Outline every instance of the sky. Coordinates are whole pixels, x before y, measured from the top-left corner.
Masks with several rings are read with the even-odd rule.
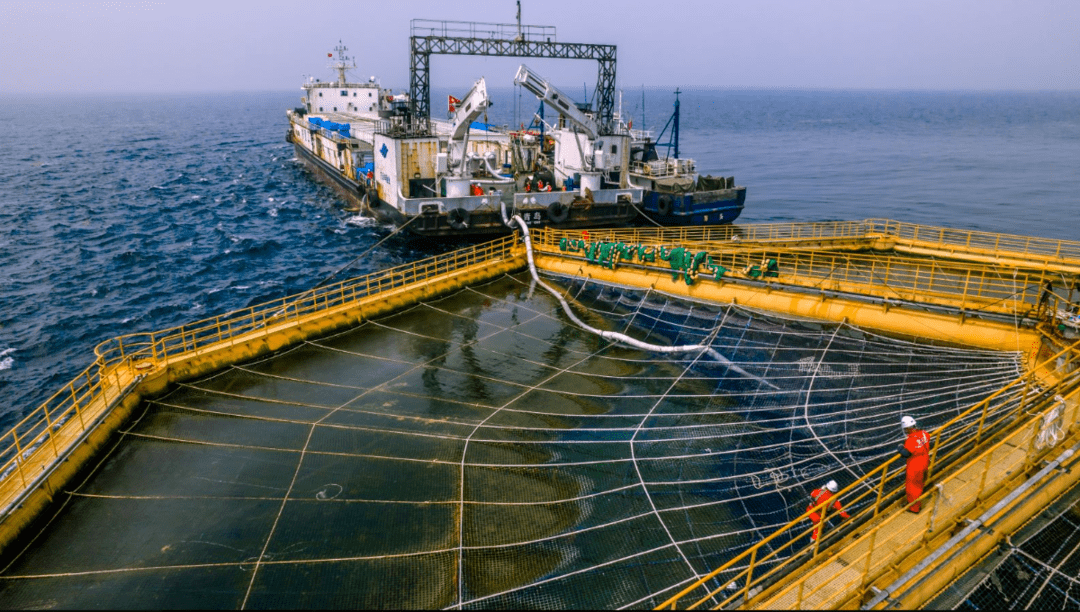
[[[522,0],[522,24],[554,26],[557,41],[614,44],[618,47],[617,79],[619,87],[995,90],[1080,90],[1080,0],[622,0],[618,1]],[[397,0],[323,0],[316,2],[269,0],[98,1],[80,0],[0,0],[0,93],[95,93],[247,91],[296,91],[307,75],[330,80],[327,54],[341,40],[357,60],[357,77],[377,76],[384,87],[408,89],[410,20],[415,19],[515,23],[515,0],[472,0],[468,2]],[[431,86],[466,88],[482,75],[490,86],[512,86],[514,71],[522,59],[434,56],[431,65]],[[581,60],[527,60],[529,65],[554,83],[596,83],[596,62]]]

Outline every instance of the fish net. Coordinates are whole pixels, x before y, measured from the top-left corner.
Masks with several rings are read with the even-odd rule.
[[[1031,519],[1026,526],[990,554],[931,602],[931,608],[942,605],[961,610],[982,610],[987,609],[1016,610],[1080,609],[1080,487],[1075,487],[1056,502]]]
[[[570,324],[556,300],[521,274],[501,278],[257,361],[239,364],[153,399],[86,479],[72,486],[61,509],[0,575],[2,607],[321,607],[608,608],[653,606],[805,512],[811,490],[834,478],[842,488],[897,452],[900,415],[913,415],[927,430],[951,418],[1021,374],[1020,355],[888,338],[846,325],[784,318],[736,306],[700,303],[663,294],[564,278],[551,280],[589,325],[663,345],[705,344],[717,353],[664,354],[614,344]]]

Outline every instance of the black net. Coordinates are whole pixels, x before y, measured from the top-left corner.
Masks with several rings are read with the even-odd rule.
[[[560,285],[589,324],[661,345],[704,344],[718,352],[656,353],[612,344],[571,324],[552,297],[520,274],[469,290],[179,387],[145,406],[145,411],[26,550],[0,576],[4,607],[488,607],[599,608],[652,606],[803,513],[812,490],[831,478],[845,486],[896,452],[900,414],[914,415],[929,430],[1018,376],[1018,355],[920,344],[882,337],[844,325],[784,319],[731,306],[701,304],[660,294],[569,280]]]
[[[938,602],[963,610],[1011,609],[1080,609],[1080,488],[1075,488],[1031,520],[1026,527],[1012,537],[939,596]]]

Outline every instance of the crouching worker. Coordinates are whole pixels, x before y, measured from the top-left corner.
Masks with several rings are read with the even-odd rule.
[[[820,504],[824,504],[833,498],[838,489],[837,481],[831,480],[821,488],[813,490],[811,494],[811,502],[807,509],[808,512],[812,512],[809,517],[815,527],[811,536],[812,541],[816,541],[820,530],[819,522],[821,521],[823,512],[828,505],[821,508],[817,508]],[[851,516],[844,511],[838,499],[832,505],[832,509],[838,512],[843,519],[847,519]]]
[[[930,443],[926,432],[916,427],[916,422],[911,416],[903,416],[901,420],[901,426],[907,438],[904,443],[898,447],[899,454],[906,459],[906,500],[910,504],[908,511],[917,514],[921,509],[921,503],[916,501],[923,493],[925,477],[928,465]]]

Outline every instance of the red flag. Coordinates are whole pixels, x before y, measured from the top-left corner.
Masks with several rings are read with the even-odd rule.
[[[460,104],[462,101],[451,95],[448,95],[448,113],[454,113],[456,109],[456,105]]]
[[[333,54],[332,53],[328,53],[328,57],[332,58],[333,56]]]

